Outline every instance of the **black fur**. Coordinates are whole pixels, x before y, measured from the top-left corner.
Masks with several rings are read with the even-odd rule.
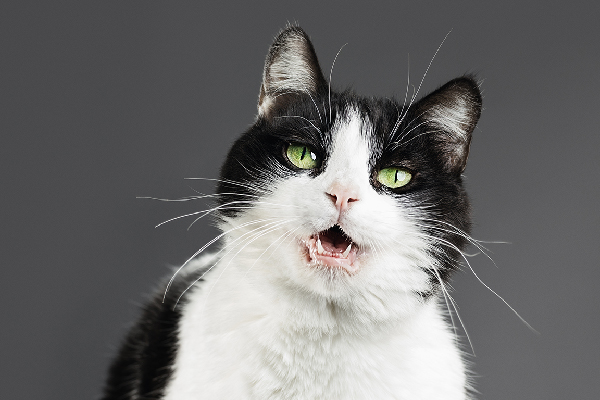
[[[373,189],[398,199],[407,198],[427,211],[429,218],[440,222],[428,222],[428,233],[462,249],[468,244],[463,234],[450,231],[446,222],[468,234],[471,226],[469,202],[462,182],[461,173],[465,167],[471,135],[481,111],[481,94],[473,77],[465,76],[452,81],[410,106],[393,100],[361,97],[349,91],[331,91],[320,69],[316,55],[307,35],[299,27],[291,27],[282,32],[275,40],[268,55],[258,105],[271,105],[260,113],[255,122],[233,145],[221,170],[221,181],[218,188],[221,217],[234,217],[241,211],[234,206],[244,207],[252,203],[254,195],[265,195],[267,181],[297,174],[319,175],[326,168],[332,143],[331,130],[334,123],[351,109],[355,110],[374,127],[369,139],[373,145],[370,163]],[[134,399],[160,399],[163,393],[177,352],[176,333],[180,317],[179,308],[173,309],[174,302],[188,283],[171,287],[166,303],[162,304],[162,293],[147,305],[140,320],[127,337],[116,360],[112,365],[103,400]],[[307,91],[292,90],[277,94],[272,89],[275,77],[270,76],[270,67],[290,40],[302,44],[301,51],[313,84]],[[468,119],[463,128],[467,136],[459,137],[454,133],[432,128],[428,120],[429,110],[451,106],[458,96],[469,101]],[[285,148],[292,142],[307,144],[322,156],[322,165],[312,170],[299,170],[285,157]],[[399,189],[388,189],[376,180],[378,170],[391,166],[408,168],[414,176],[409,184]],[[440,246],[442,253],[434,254],[444,265],[438,270],[442,280],[447,281],[451,272],[458,268],[459,252],[447,246]],[[439,279],[427,268],[434,288]],[[427,299],[432,293],[421,293]]]
[[[350,92],[331,93],[332,120],[343,116],[345,109],[354,108],[374,125],[374,134],[370,139],[375,145],[371,158],[372,184],[375,190],[397,197],[408,197],[415,203],[428,208],[431,218],[451,224],[465,233],[470,233],[470,208],[460,173],[463,167],[463,161],[454,168],[448,169],[448,147],[446,133],[434,134],[425,133],[429,129],[426,124],[420,126],[423,103],[419,102],[411,107],[394,135],[393,129],[403,106],[392,101],[359,97]],[[320,174],[326,167],[331,144],[330,130],[333,123],[327,120],[329,96],[321,91],[310,96],[298,93],[294,102],[286,102],[285,107],[277,109],[270,118],[261,117],[233,146],[221,171],[222,182],[218,188],[218,192],[224,194],[220,199],[221,204],[248,201],[248,195],[261,195],[262,181],[277,176],[281,178],[297,173]],[[323,156],[322,166],[312,171],[299,170],[289,163],[282,150],[291,142],[299,142],[309,145]],[[376,179],[377,171],[388,166],[404,166],[413,172],[413,178],[407,186],[394,190],[383,187]],[[438,224],[436,228],[429,229],[428,233],[451,243],[460,249],[464,249],[467,240],[462,235],[448,232],[448,225]],[[443,258],[444,266],[439,272],[443,280],[448,280],[449,272],[456,270],[460,254],[455,250],[446,248]],[[476,84],[470,76],[453,81],[453,85],[477,88]],[[232,217],[241,211],[234,209],[223,209],[222,215]],[[399,133],[412,131],[401,140],[405,145],[397,147]],[[425,98],[427,100],[448,89],[447,85]],[[313,101],[326,105],[318,113]],[[475,103],[475,113],[479,113],[479,103]],[[306,123],[309,119],[318,130]],[[231,184],[227,181],[239,182],[243,185]],[[432,276],[432,282],[437,282],[436,276]],[[300,116],[306,119],[287,117]]]
[[[317,175],[325,169],[332,142],[330,132],[337,118],[343,118],[349,108],[358,111],[363,119],[370,121],[374,129],[370,140],[374,145],[371,157],[372,183],[375,190],[397,197],[408,197],[415,203],[428,208],[431,218],[441,221],[427,232],[448,242],[462,250],[468,244],[464,235],[449,232],[447,222],[468,235],[471,227],[469,200],[463,187],[461,174],[466,165],[471,136],[481,112],[481,94],[473,76],[465,76],[453,80],[413,104],[406,104],[388,99],[368,98],[359,96],[350,91],[338,92],[331,90],[320,69],[313,46],[305,33],[299,27],[291,27],[281,32],[271,47],[266,62],[262,88],[269,87],[271,79],[269,71],[286,42],[295,37],[306,45],[302,53],[314,85],[308,91],[288,90],[276,97],[268,112],[260,114],[253,126],[236,141],[229,153],[221,171],[221,182],[217,190],[221,194],[220,205],[248,202],[248,195],[262,195],[265,187],[263,183],[275,177],[283,178],[298,173]],[[428,119],[430,110],[453,106],[459,97],[468,101],[467,122],[463,126],[465,137],[433,127]],[[321,154],[323,161],[320,167],[309,171],[296,169],[284,155],[284,149],[291,141],[306,144]],[[413,178],[407,186],[394,190],[383,187],[376,179],[377,171],[388,166],[400,166],[408,168],[413,174]],[[435,254],[444,263],[439,272],[443,281],[447,281],[451,272],[457,268],[460,252],[445,246],[443,254]],[[240,211],[232,207],[220,211],[222,216],[233,217]],[[269,91],[262,89],[259,106]],[[432,274],[432,283],[438,284],[437,277]]]
[[[161,399],[172,372],[171,368],[175,360],[178,345],[176,336],[181,315],[180,311],[185,303],[185,296],[176,304],[181,293],[193,282],[205,272],[203,270],[172,283],[163,304],[163,291],[161,290],[146,304],[140,318],[127,335],[119,350],[118,355],[109,368],[109,375],[104,390],[102,400],[149,400]]]

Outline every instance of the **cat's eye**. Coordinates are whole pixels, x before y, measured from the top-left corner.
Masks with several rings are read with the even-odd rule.
[[[321,161],[321,160],[317,153],[311,148],[309,146],[297,143],[293,143],[288,146],[286,150],[286,154],[289,160],[297,167],[301,169],[312,169],[318,167]]]
[[[380,183],[387,187],[394,189],[404,186],[410,182],[412,175],[407,169],[398,167],[390,167],[382,169],[378,172],[377,179]]]

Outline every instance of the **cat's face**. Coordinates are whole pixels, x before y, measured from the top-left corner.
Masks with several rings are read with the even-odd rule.
[[[305,34],[298,28],[287,28],[275,41],[268,56],[261,90],[258,120],[234,145],[222,169],[221,198],[223,229],[230,230],[229,245],[254,260],[248,272],[317,294],[333,298],[368,293],[399,293],[426,296],[434,291],[455,267],[469,227],[468,201],[463,189],[460,175],[465,166],[472,131],[479,116],[481,100],[477,86],[470,77],[452,81],[418,102],[397,103],[391,100],[361,98],[348,92],[332,93],[320,70],[313,48]]]

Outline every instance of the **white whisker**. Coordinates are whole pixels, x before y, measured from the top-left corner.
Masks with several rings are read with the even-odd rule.
[[[281,226],[294,220],[285,220],[278,223],[273,226],[266,229],[262,231],[257,233],[248,239],[242,246],[231,258],[227,264],[223,267],[221,267],[222,270],[220,275],[217,278],[207,293],[204,303],[204,308],[208,302],[208,300],[212,291],[218,283],[223,274],[228,268],[233,260],[248,246],[261,237],[277,229]],[[188,287],[181,295],[180,298],[189,289]],[[219,262],[223,259],[221,258]]]
[[[322,134],[321,130],[316,126],[315,126],[313,122],[306,118],[301,116],[279,116],[273,118],[298,118],[302,119],[306,121],[316,130],[321,134]]]
[[[498,298],[508,307],[512,310],[515,315],[530,329],[534,332],[539,334],[539,332],[532,327],[507,301],[484,282],[477,274],[474,270],[470,263],[468,259],[464,254],[457,246],[452,243],[441,238],[425,234],[421,234],[424,236],[436,241],[441,244],[453,249],[459,253],[473,274],[479,282]]]
[[[226,179],[213,178],[193,177],[185,178],[183,179],[187,180],[198,180],[213,181],[217,182],[224,183],[245,188],[251,188],[254,192],[267,194],[268,192],[259,186],[249,183],[238,182]]]
[[[283,239],[281,241],[274,250],[272,254],[270,255],[267,260],[270,259],[273,253],[276,252],[277,250],[286,238],[290,236],[296,231],[300,228],[296,226],[296,228],[292,230],[288,230],[281,235],[270,244],[256,259],[244,275],[244,279],[250,271],[268,250],[281,239]]]
[[[223,255],[212,265],[199,277],[195,280],[181,293],[176,302],[173,309],[176,307],[183,295],[197,283],[209,272],[217,265],[219,264],[221,260],[229,254],[235,247],[235,243],[241,240],[246,240],[243,236],[249,235],[253,235],[256,231],[261,229],[266,230],[271,228],[264,228],[270,225],[284,224],[289,221],[285,221],[281,222],[276,222],[267,224],[258,228],[252,230],[243,234],[239,237],[234,240],[225,247],[224,247],[215,254],[215,256],[219,254],[228,247],[231,248]]]
[[[345,43],[339,50],[334,58],[330,71],[329,78],[329,87],[328,91],[329,107],[329,121],[330,125],[333,122],[332,119],[331,94],[331,90],[332,72],[337,58],[342,50],[348,43]]]
[[[165,300],[169,289],[177,275],[186,265],[199,255],[211,245],[213,244],[225,235],[230,233],[236,230],[246,227],[246,226],[275,219],[276,218],[268,218],[270,219],[256,220],[250,221],[240,225],[232,229],[223,232],[208,242],[198,250],[181,265],[175,272],[172,276],[167,285],[165,291],[163,298],[163,304]]]
[[[408,113],[408,111],[414,102],[418,94],[426,76],[436,56],[440,50],[449,34],[453,31],[451,29],[446,35],[438,47],[429,63],[417,89],[413,93],[410,100],[409,104],[401,118],[396,124],[392,136],[395,135],[395,132],[398,128],[405,117]],[[408,89],[408,83],[406,88]],[[404,104],[403,107],[404,110]],[[406,97],[405,100],[406,102]]]
[[[452,31],[451,29],[445,36],[441,43],[435,52],[431,60],[430,61],[428,66],[423,76],[415,94],[414,95],[411,99],[411,104],[415,99],[419,92],[425,78],[436,56],[440,50],[444,43],[447,38]]]
[[[187,196],[175,199],[163,198],[154,197],[146,196],[136,196],[136,199],[146,199],[167,202],[183,202],[196,200],[208,198],[217,198],[223,196],[242,196],[256,198],[260,198],[260,196],[256,195],[241,193],[230,193],[222,192],[224,193],[206,194],[201,194],[194,196]]]

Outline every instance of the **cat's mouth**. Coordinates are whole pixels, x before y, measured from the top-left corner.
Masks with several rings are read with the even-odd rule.
[[[357,257],[358,247],[352,240],[338,225],[334,226],[311,236],[305,243],[308,250],[308,255],[310,262],[321,266],[333,268],[341,268],[351,275],[359,269],[355,262]]]

